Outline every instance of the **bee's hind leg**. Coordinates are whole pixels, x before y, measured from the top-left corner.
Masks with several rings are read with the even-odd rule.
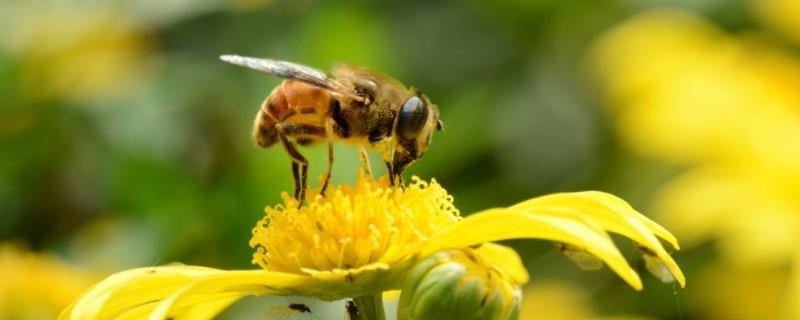
[[[300,186],[295,191],[295,197],[299,202],[300,207],[305,200],[305,191],[307,188],[307,183],[308,169],[309,165],[307,159],[301,154],[299,152],[294,144],[288,140],[287,135],[306,135],[325,136],[325,128],[310,125],[293,123],[280,123],[276,125],[276,127],[279,133],[280,140],[294,162],[300,166]],[[295,182],[297,179],[295,174]]]
[[[305,191],[307,187],[308,161],[297,149],[295,145],[287,139],[285,135],[281,133],[279,137],[283,145],[287,151],[293,162],[292,167],[293,174],[295,181],[295,198],[299,201],[298,207],[302,206],[302,205],[305,200]],[[298,174],[300,179],[298,184]],[[299,174],[297,169],[299,165]]]
[[[294,161],[292,161],[292,173],[295,187],[294,192],[294,198],[299,200],[299,193],[301,188],[300,183],[300,172],[298,163]]]

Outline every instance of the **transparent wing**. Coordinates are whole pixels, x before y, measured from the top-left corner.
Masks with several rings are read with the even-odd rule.
[[[328,77],[325,73],[310,67],[290,62],[273,60],[260,58],[247,57],[235,55],[221,55],[220,59],[229,63],[245,67],[270,74],[286,79],[292,79],[302,81],[321,88],[350,97],[358,101],[365,100],[352,88],[342,84]]]

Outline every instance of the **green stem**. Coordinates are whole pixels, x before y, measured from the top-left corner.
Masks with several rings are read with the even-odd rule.
[[[385,320],[385,315],[382,298],[382,293],[368,295],[354,298],[353,300],[358,312],[356,317],[351,320]]]

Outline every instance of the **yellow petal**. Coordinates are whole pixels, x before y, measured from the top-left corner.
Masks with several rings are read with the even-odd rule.
[[[165,266],[129,270],[113,275],[91,288],[60,314],[60,319],[142,319],[149,315],[153,319],[164,319],[168,316],[173,317],[197,319],[209,319],[240,298],[249,295],[286,294],[310,287],[315,280],[308,276],[279,273],[262,270],[242,271],[227,271],[201,267],[187,266]]]
[[[134,269],[114,274],[86,291],[74,302],[61,313],[59,319],[97,319],[114,318],[139,307],[166,297],[179,288],[187,284],[195,277],[216,272],[217,270],[209,268],[186,266],[166,266]]]
[[[587,192],[561,193],[547,195],[523,202],[513,207],[520,207],[535,208],[546,205],[560,206],[574,208],[579,214],[591,216],[591,220],[600,224],[608,231],[625,235],[638,242],[644,242],[654,234],[670,243],[676,249],[680,248],[676,237],[663,227],[648,218],[635,210],[625,201],[611,194],[595,191],[585,191]],[[647,230],[638,230],[642,224]]]
[[[475,250],[475,253],[481,257],[485,261],[490,261],[508,275],[519,285],[526,284],[529,280],[529,275],[521,259],[514,249],[494,243],[485,243]]]
[[[508,209],[492,209],[471,215],[458,224],[450,228],[441,235],[433,239],[424,245],[421,251],[422,256],[428,255],[441,250],[464,247],[487,242],[511,239],[531,238],[562,242],[581,248],[603,260],[613,270],[638,291],[642,288],[642,283],[637,273],[632,269],[606,233],[578,220],[559,217],[539,216],[529,214],[527,210]]]
[[[529,210],[530,214],[561,217],[585,220],[588,223],[595,224],[604,230],[622,235],[634,241],[642,247],[647,255],[651,254],[660,260],[682,287],[685,286],[685,277],[677,264],[663,247],[656,236],[660,237],[670,243],[675,249],[679,249],[677,239],[667,230],[638,212],[622,199],[607,193],[592,191],[586,192],[563,193],[548,195],[523,202],[512,207],[516,209]],[[664,279],[660,272],[657,277]]]
[[[441,249],[472,245],[484,242],[518,238],[530,238],[550,240],[569,244],[579,250],[588,252],[602,260],[633,287],[637,289],[641,289],[641,281],[636,273],[629,265],[606,232],[613,232],[629,238],[638,244],[649,258],[655,258],[649,262],[654,266],[659,263],[684,287],[685,277],[680,269],[661,244],[657,237],[664,239],[677,249],[678,245],[676,238],[664,228],[639,213],[623,200],[606,193],[591,191],[589,192],[561,193],[532,199],[507,208],[490,209],[470,216],[427,244],[423,253],[434,252]],[[669,279],[661,273],[656,275],[661,279]]]
[[[200,277],[174,293],[168,298],[160,302],[155,310],[150,316],[151,320],[172,318],[185,319],[209,319],[214,317],[217,313],[244,296],[253,295],[285,294],[300,291],[304,288],[312,288],[317,281],[307,276],[261,270],[250,270],[248,271],[224,271],[214,274]]]

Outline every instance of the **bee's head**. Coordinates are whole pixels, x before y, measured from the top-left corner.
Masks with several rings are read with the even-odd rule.
[[[433,130],[443,130],[443,125],[439,117],[439,112],[437,107],[431,103],[426,96],[417,91],[403,102],[397,113],[393,132],[396,138],[396,142],[395,153],[393,159],[393,166],[395,174],[399,174],[412,162],[421,157],[431,142]]]

